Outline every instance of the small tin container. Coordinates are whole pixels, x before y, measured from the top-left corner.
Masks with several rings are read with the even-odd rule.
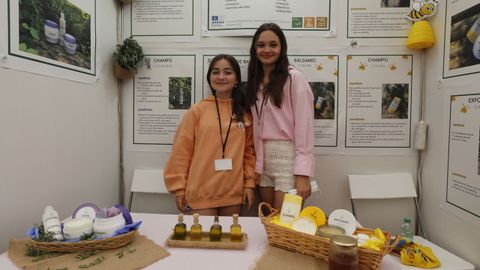
[[[333,225],[322,225],[324,226],[319,226],[317,230],[317,234],[318,236],[331,239],[332,237],[332,236],[340,234],[340,235],[345,234],[345,230],[342,227]]]

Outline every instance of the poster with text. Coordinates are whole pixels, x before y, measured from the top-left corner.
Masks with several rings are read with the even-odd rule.
[[[462,210],[480,218],[480,121],[480,93],[475,94],[455,95],[450,95],[450,106],[448,158],[447,186],[446,195],[446,202]]]
[[[469,74],[480,73],[480,3],[475,0],[447,0],[445,30],[443,69],[443,78],[447,78],[461,76]]]
[[[134,92],[133,96],[134,102],[133,115],[134,113],[133,138],[133,144],[167,145],[171,145],[177,128],[183,116],[192,105],[194,101],[195,91],[195,63],[196,59],[195,55],[145,55],[145,62],[134,79]]]
[[[339,64],[338,56],[334,55],[289,55],[289,60],[290,64],[301,70],[308,80],[314,95],[314,147],[337,147],[338,131],[338,72]]]
[[[348,38],[395,38],[402,37],[406,38],[411,24],[405,17],[410,10],[410,0],[348,0]]]
[[[409,148],[411,143],[411,129],[412,93],[413,55],[347,55],[346,115],[345,146],[349,148]]]
[[[289,60],[290,64],[301,70],[308,80],[314,95],[314,125],[314,147],[333,147],[337,146],[337,138],[338,116],[337,112],[338,98],[338,56],[334,55],[324,55],[320,56],[314,55],[289,55]],[[242,81],[239,87],[243,90],[245,90],[248,73],[249,55],[234,55],[240,66],[242,77]],[[210,95],[210,88],[206,79],[207,74],[210,63],[215,55],[203,55],[203,97]]]
[[[205,14],[202,20],[204,24],[202,34],[206,36],[253,35],[258,26],[267,22],[273,22],[279,25],[284,31],[289,32],[299,31],[305,34],[305,32],[314,32],[327,34],[331,27],[331,0],[303,0],[299,1],[289,0],[264,0],[260,1],[254,0],[206,0],[204,6]]]
[[[96,73],[95,62],[95,47],[95,0],[56,0],[32,1],[8,0],[8,51],[9,57],[1,64],[11,68],[37,73],[49,76],[84,82],[94,82]]]
[[[132,2],[130,10],[131,36],[194,36],[194,0],[181,0],[177,1],[165,0],[137,0]]]

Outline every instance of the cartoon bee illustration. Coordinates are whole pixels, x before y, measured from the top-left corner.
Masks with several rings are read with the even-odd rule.
[[[435,14],[438,5],[438,1],[436,0],[414,0],[411,6],[411,9],[406,16],[408,20],[409,19],[414,21],[418,21],[431,16]]]

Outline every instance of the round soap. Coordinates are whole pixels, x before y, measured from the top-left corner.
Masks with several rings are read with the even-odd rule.
[[[81,205],[74,211],[72,216],[74,219],[78,217],[87,217],[93,220],[94,219],[95,219],[96,212],[100,211],[99,207],[92,203],[85,203]]]
[[[351,212],[348,211],[343,209],[337,209],[331,213],[328,219],[328,224],[333,225],[335,225],[341,227],[345,230],[345,234],[350,235],[354,234],[353,233],[356,229],[356,219]]]
[[[326,224],[327,220],[326,216],[322,209],[319,208],[314,206],[307,206],[309,207],[305,207],[301,212],[299,216],[302,217],[308,217],[315,221],[316,225],[319,226]]]
[[[315,235],[317,228],[317,226],[314,220],[308,217],[297,217],[292,224],[292,229],[295,229],[293,230],[313,235]]]

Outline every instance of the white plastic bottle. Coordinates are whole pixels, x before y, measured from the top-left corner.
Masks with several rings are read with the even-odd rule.
[[[64,44],[64,36],[66,32],[66,24],[64,12],[62,10],[61,15],[59,20],[59,24],[60,44],[62,47]]]
[[[51,206],[46,206],[44,212],[42,216],[42,221],[44,228],[46,232],[52,232],[56,235],[54,235],[55,239],[59,240],[59,241],[63,240],[63,236],[60,224],[59,216],[57,211]]]

